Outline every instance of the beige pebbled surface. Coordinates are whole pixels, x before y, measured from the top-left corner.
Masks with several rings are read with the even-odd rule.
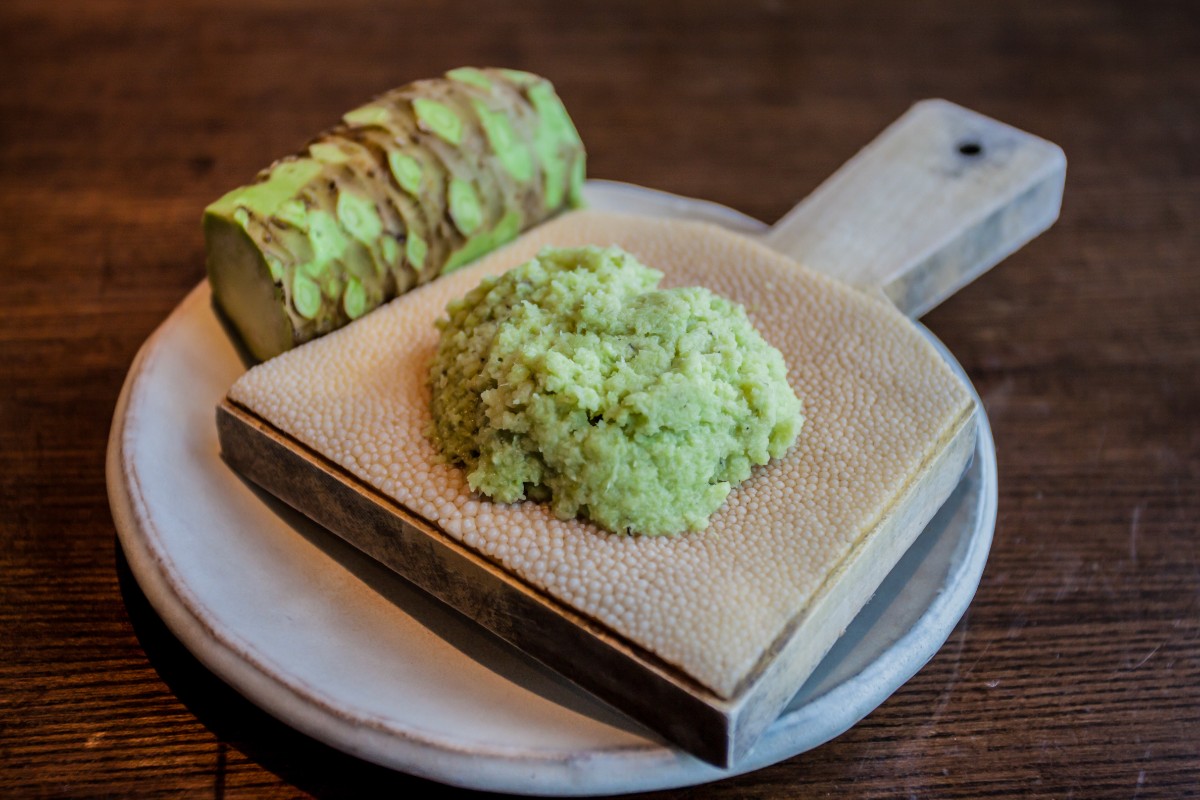
[[[723,697],[729,697],[792,617],[801,611],[828,574],[873,524],[970,406],[970,394],[913,326],[888,304],[804,269],[752,240],[703,223],[658,220],[576,211],[540,227],[474,265],[422,287],[341,330],[253,368],[232,387],[230,397],[510,571],[663,658]],[[471,494],[459,469],[440,463],[423,433],[429,420],[425,372],[438,340],[433,322],[448,301],[467,292],[485,273],[498,273],[525,260],[544,245],[618,244],[667,275],[662,286],[701,285],[744,304],[752,321],[787,360],[790,382],[804,402],[805,426],[788,456],[757,469],[713,516],[707,531],[675,537],[640,538],[608,534],[583,521],[559,521],[539,504],[496,505]]]

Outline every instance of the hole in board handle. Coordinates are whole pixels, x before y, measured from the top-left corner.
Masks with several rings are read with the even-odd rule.
[[[962,142],[958,146],[958,152],[964,156],[973,157],[981,155],[983,151],[982,145],[976,141],[970,140]]]

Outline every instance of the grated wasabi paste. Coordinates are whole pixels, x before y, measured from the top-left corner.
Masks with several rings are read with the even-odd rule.
[[[699,287],[659,290],[662,275],[619,248],[544,249],[536,258],[498,277],[489,277],[465,296],[447,305],[447,317],[439,320],[440,344],[430,369],[433,423],[430,436],[446,458],[467,468],[469,487],[501,503],[548,499],[556,516],[565,519],[583,515],[610,531],[660,535],[703,529],[735,485],[749,477],[752,467],[782,456],[794,442],[803,422],[801,403],[789,385],[782,355],[763,340],[740,306]]]

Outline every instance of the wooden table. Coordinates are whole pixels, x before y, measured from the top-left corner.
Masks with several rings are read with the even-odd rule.
[[[825,747],[747,776],[662,797],[952,796],[1171,797],[1200,793],[1200,15],[1193,3],[1031,2],[1017,4],[849,2],[802,10],[783,2],[509,4],[344,2],[8,2],[0,8],[0,615],[0,795],[345,796],[441,787],[357,761],[292,731],[246,702],[195,661],[151,610],[124,565],[105,495],[104,452],[116,396],[137,347],[204,273],[199,214],[207,203],[375,92],[461,64],[501,64],[532,69],[554,78],[589,147],[591,173],[721,202],[773,221],[918,98],[940,95],[1058,142],[1069,158],[1065,204],[1058,226],[924,318],[968,370],[988,409],[1000,456],[999,518],[991,558],[973,606],[932,662],[861,724]]]

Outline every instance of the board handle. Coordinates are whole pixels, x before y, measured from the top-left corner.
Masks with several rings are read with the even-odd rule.
[[[919,317],[1053,224],[1061,207],[1066,165],[1065,154],[1057,145],[949,102],[931,98],[917,103],[765,233],[767,245],[812,268],[859,287],[881,289],[909,318]]]

